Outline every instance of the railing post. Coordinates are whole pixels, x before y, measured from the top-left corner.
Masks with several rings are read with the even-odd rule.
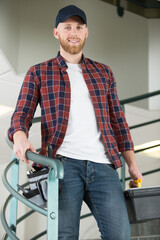
[[[53,240],[51,239],[58,240],[58,190],[59,180],[56,178],[54,178],[54,170],[51,168],[49,172],[48,181],[48,209],[47,226],[47,240]]]
[[[121,168],[121,182],[123,190],[125,190],[125,162],[123,157],[121,154],[121,159],[123,166]],[[125,115],[125,108],[124,104],[121,104],[122,111],[124,112]]]
[[[9,209],[9,222],[8,220],[9,225],[13,232],[14,233],[16,234],[16,226],[17,216],[18,200],[14,197],[13,197],[10,202]],[[18,191],[18,187],[17,186],[19,179],[19,161],[15,156],[12,150],[12,157],[11,155],[12,160],[16,159],[17,161],[11,168],[10,183],[13,188],[17,191]],[[10,238],[7,239],[11,240]]]
[[[121,160],[123,165],[121,168],[121,181],[123,192],[125,189],[125,162],[123,156],[121,156]]]

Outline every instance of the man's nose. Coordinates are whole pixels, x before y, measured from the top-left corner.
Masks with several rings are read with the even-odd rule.
[[[74,27],[71,31],[71,35],[77,36],[77,29],[75,28]]]

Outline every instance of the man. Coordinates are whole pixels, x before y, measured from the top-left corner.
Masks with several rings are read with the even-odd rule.
[[[128,240],[130,237],[129,223],[122,189],[116,169],[122,166],[119,153],[121,152],[128,166],[129,172],[133,180],[143,178],[138,169],[134,155],[133,144],[127,124],[119,103],[116,90],[116,84],[113,73],[109,67],[84,57],[82,51],[85,41],[88,36],[87,20],[84,12],[75,6],[71,5],[60,10],[57,16],[54,31],[54,35],[60,44],[60,51],[57,57],[45,62],[36,65],[30,68],[24,80],[15,111],[12,117],[11,127],[9,131],[9,136],[14,142],[14,152],[17,157],[23,161],[29,162],[25,155],[27,148],[34,152],[36,151],[28,139],[28,133],[37,104],[40,104],[42,111],[41,121],[42,139],[42,143],[41,154],[46,155],[46,145],[51,144],[53,149],[53,157],[57,157],[62,163],[64,168],[64,178],[62,181],[62,189],[59,199],[59,240],[77,240],[79,235],[79,225],[80,213],[83,200],[87,203],[96,220],[103,240]],[[130,182],[131,187],[138,186],[132,181]]]

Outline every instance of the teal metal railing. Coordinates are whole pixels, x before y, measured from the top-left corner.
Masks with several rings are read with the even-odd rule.
[[[7,166],[3,174],[2,179],[4,184],[11,194],[9,195],[2,208],[1,213],[1,217],[2,223],[6,233],[3,239],[9,239],[18,240],[18,237],[16,235],[16,229],[17,225],[27,217],[34,213],[35,211],[47,216],[47,230],[42,232],[35,236],[29,240],[35,240],[46,234],[48,240],[52,240],[54,235],[54,240],[58,239],[58,181],[63,178],[63,167],[61,163],[57,159],[47,158],[38,154],[33,153],[29,151],[27,151],[26,155],[28,159],[35,162],[46,166],[50,168],[48,182],[48,205],[47,210],[37,206],[26,199],[20,194],[18,192],[17,186],[19,178],[19,160],[12,154],[12,160]],[[160,95],[160,90],[154,92],[145,94],[131,98],[119,101],[124,109],[124,105],[133,102],[145,99],[150,97]],[[17,202],[18,200],[29,206],[32,210],[27,213],[18,219],[17,218]],[[130,127],[130,129],[133,129],[156,123],[160,121],[160,119],[156,119],[151,121],[135,125]],[[126,178],[125,175],[125,163],[121,171],[121,180],[123,189],[125,189],[125,181],[130,180],[130,177]],[[160,171],[160,169],[155,169],[141,174],[145,175],[151,174]],[[6,210],[9,204],[10,202],[9,217],[9,223],[7,223],[6,217]],[[7,176],[9,169],[11,172],[11,183],[8,182]],[[6,140],[10,147],[13,147],[12,143],[9,139],[6,133]],[[81,215],[81,219],[91,216],[93,214],[89,213],[82,216]],[[41,118],[39,117],[33,119],[33,123],[39,122]],[[143,148],[134,152],[136,153],[144,151],[149,148]],[[160,145],[156,145],[151,147],[154,148]],[[26,186],[28,183],[26,183],[22,186]]]
[[[125,112],[125,104],[127,104],[138,101],[142,100],[155,96],[160,95],[160,90],[155,91],[150,93],[147,93],[137,96],[122,100],[120,100],[120,103],[124,112]],[[123,164],[122,168],[121,169],[121,179],[123,190],[125,190],[125,181],[126,183],[125,174],[125,162],[122,156],[121,157]],[[130,127],[130,130],[140,127],[146,126],[147,125],[156,123],[160,121],[160,119],[155,119],[151,121],[150,121],[135,125]],[[137,153],[136,150],[135,153]]]
[[[120,104],[122,105],[138,101],[146,99],[151,97],[156,96],[160,94],[160,90],[156,90],[158,91],[154,91],[149,93],[142,94],[137,96],[122,100],[120,100]]]
[[[2,180],[5,186],[11,194],[7,199],[7,200],[2,208],[1,213],[1,220],[4,228],[6,232],[9,237],[9,239],[18,240],[16,236],[16,227],[18,223],[22,221],[25,218],[23,217],[17,221],[17,201],[20,201],[32,209],[34,210],[27,214],[26,213],[25,217],[29,216],[34,211],[38,212],[43,215],[47,216],[47,239],[49,240],[54,238],[56,240],[58,239],[58,184],[59,186],[58,180],[63,178],[64,174],[63,166],[59,160],[51,158],[47,158],[41,155],[29,151],[26,152],[26,157],[32,161],[48,167],[49,167],[48,184],[48,201],[47,210],[44,209],[36,205],[29,201],[20,194],[18,192],[17,186],[19,178],[19,160],[12,154],[12,160],[7,166],[2,176]],[[9,216],[9,224],[8,224],[5,216],[7,206],[8,206],[9,201],[11,206],[9,210],[10,215]],[[6,135],[6,141],[12,149],[13,145],[8,137],[8,131]],[[8,182],[7,175],[9,170],[11,170],[11,183]],[[5,235],[4,239],[7,237]],[[38,239],[34,237],[33,239]]]

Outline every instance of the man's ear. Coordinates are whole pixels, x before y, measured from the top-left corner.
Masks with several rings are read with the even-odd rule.
[[[86,27],[86,38],[88,38],[88,27]]]
[[[58,32],[57,28],[54,28],[53,30],[53,34],[56,39],[59,39]]]

